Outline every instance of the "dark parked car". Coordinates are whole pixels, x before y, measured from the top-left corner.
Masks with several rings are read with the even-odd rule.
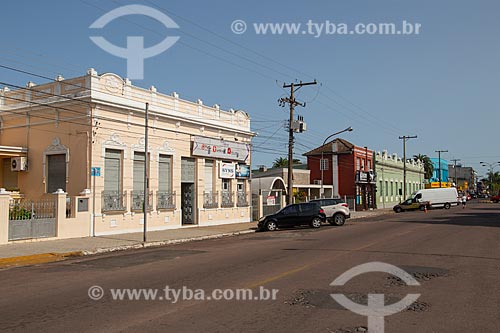
[[[258,223],[258,228],[261,230],[273,231],[280,227],[290,227],[302,225],[309,225],[314,228],[319,228],[322,222],[326,222],[326,216],[324,211],[318,203],[314,202],[305,203],[292,204],[285,207],[273,214],[262,217]]]

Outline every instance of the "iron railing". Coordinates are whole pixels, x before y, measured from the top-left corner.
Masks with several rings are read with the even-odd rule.
[[[206,208],[218,208],[218,192],[208,191],[204,191],[203,196],[204,196],[203,207]]]
[[[234,207],[234,192],[224,191],[221,194],[221,207],[226,208]]]
[[[144,207],[143,208],[144,202],[144,191],[132,191],[131,194],[131,210],[134,211],[142,211]],[[152,202],[153,196],[153,192],[151,191],[148,196],[147,210],[152,210],[153,205]]]
[[[173,192],[169,191],[157,191],[157,208],[158,210],[169,209],[175,209],[175,199],[176,193],[174,190]]]
[[[126,211],[126,191],[120,192],[122,191],[102,191],[102,212],[122,211]]]
[[[55,218],[55,199],[41,199],[36,201],[32,200],[22,200],[10,203],[9,208],[9,220],[27,220],[36,219]]]
[[[238,191],[237,194],[237,207],[245,207],[249,206],[248,196],[246,192],[242,192]]]

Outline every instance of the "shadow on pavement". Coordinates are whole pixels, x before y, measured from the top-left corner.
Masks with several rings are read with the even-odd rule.
[[[448,214],[441,216],[426,216],[426,218],[421,220],[414,219],[403,221],[409,223],[438,224],[465,226],[497,227],[500,227],[500,208],[486,207],[468,207],[464,209],[460,208],[455,208],[452,212],[455,214]]]

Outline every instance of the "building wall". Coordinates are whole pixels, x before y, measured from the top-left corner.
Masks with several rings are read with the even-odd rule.
[[[219,142],[233,142],[232,147],[239,143],[247,145],[251,142],[250,120],[246,112],[233,110],[223,111],[217,106],[205,106],[201,100],[194,102],[182,100],[175,92],[171,96],[158,93],[155,88],[145,89],[133,86],[130,81],[113,74],[98,75],[92,68],[84,77],[69,80],[58,81],[35,87],[30,91],[0,91],[0,109],[2,117],[0,145],[6,145],[27,147],[30,170],[19,174],[19,190],[28,197],[39,197],[45,194],[45,179],[47,171],[43,166],[43,154],[64,149],[68,154],[67,191],[69,195],[77,195],[85,189],[91,189],[91,201],[96,203],[90,209],[95,215],[95,222],[90,213],[88,221],[96,235],[141,231],[143,227],[143,213],[131,211],[131,192],[133,188],[134,152],[144,152],[144,130],[145,106],[149,102],[149,133],[150,189],[153,193],[153,209],[147,213],[148,231],[181,227],[181,159],[186,156],[195,160],[194,176],[195,194],[193,217],[196,225],[209,225],[251,221],[251,192],[249,180],[243,180],[248,204],[238,208],[236,193],[238,179],[230,179],[234,207],[223,208],[220,204],[222,181],[218,173],[220,162],[237,162],[230,154],[227,158],[209,158],[216,161],[214,169],[214,190],[219,193],[218,208],[203,208],[205,183],[204,156],[193,156],[192,145],[195,136],[215,139]],[[104,160],[106,148],[122,150],[122,188],[126,191],[125,210],[111,212],[102,210],[102,194],[106,172]],[[156,195],[158,188],[158,157],[159,153],[173,156],[172,189],[175,193],[175,208],[163,210],[156,209]],[[30,104],[36,97],[35,89],[45,91],[58,96],[46,96],[37,102],[51,105],[37,108]],[[90,176],[91,167],[101,168],[101,175],[94,177]],[[13,103],[7,97],[12,95],[27,101],[26,103]],[[17,115],[8,118],[5,111],[16,111]],[[244,163],[251,165],[250,150]],[[11,126],[23,126],[14,130]]]
[[[407,161],[407,195],[399,195],[399,189],[403,190],[403,181],[404,177],[403,173],[404,167],[403,160],[396,154],[388,155],[387,151],[381,152],[377,152],[375,155],[375,169],[377,177],[377,185],[376,200],[378,208],[387,208],[392,207],[402,201],[412,193],[417,190],[424,188],[424,168],[422,163],[411,161]]]
[[[91,126],[88,114],[88,102],[76,102],[56,103],[53,96],[47,93],[60,93],[64,88],[61,82],[55,82],[48,85],[43,94],[25,90],[19,91],[3,92],[0,96],[1,104],[2,131],[0,137],[0,145],[11,146],[28,147],[28,170],[18,172],[18,187],[27,198],[36,199],[47,194],[47,160],[46,156],[56,152],[67,152],[66,192],[70,195],[77,195],[84,189],[89,188],[89,176],[86,171],[88,166],[89,138],[91,131]],[[70,83],[85,85],[85,80],[81,79]],[[16,99],[31,100],[34,103],[20,103]],[[53,108],[43,105],[53,103]],[[39,90],[37,86],[33,88]]]
[[[439,164],[439,159],[437,158],[430,158],[433,164],[434,168],[434,170],[433,175],[429,182],[439,182],[439,167],[441,167],[441,182],[448,182],[449,175],[448,172],[448,168],[449,163],[448,161],[441,158],[441,162]]]

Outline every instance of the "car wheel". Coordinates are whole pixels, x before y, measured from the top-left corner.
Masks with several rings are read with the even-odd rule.
[[[426,206],[424,205],[423,205],[419,207],[420,212],[421,211],[425,211]]]
[[[445,203],[444,208],[446,209],[450,209],[451,206],[450,203]]]
[[[265,229],[268,231],[275,231],[277,229],[277,225],[275,221],[268,221],[265,225]]]
[[[346,219],[344,215],[340,213],[336,213],[330,220],[330,223],[331,225],[340,226],[344,225]]]
[[[403,210],[399,207],[397,207],[393,210],[397,213],[401,213],[402,211]]]
[[[499,203],[499,201],[497,200],[492,201],[495,203]]]
[[[312,219],[311,224],[310,222],[311,227],[315,228],[319,228],[321,225],[321,219],[317,217],[316,217]]]

